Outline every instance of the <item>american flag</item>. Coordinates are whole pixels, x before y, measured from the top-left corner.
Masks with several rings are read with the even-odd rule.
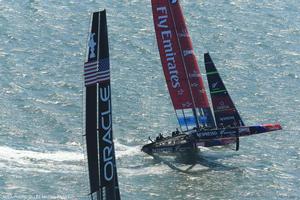
[[[100,59],[99,61],[87,63],[84,64],[84,68],[85,86],[95,85],[93,84],[100,83],[106,81],[110,79],[110,78],[109,59],[110,58],[106,58],[104,59]]]

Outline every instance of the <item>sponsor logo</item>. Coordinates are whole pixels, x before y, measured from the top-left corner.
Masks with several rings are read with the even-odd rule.
[[[188,31],[186,30],[181,31],[183,32],[178,33],[178,37],[189,37]]]
[[[184,107],[188,107],[192,106],[192,103],[191,102],[185,102],[187,103],[183,103],[182,106],[182,107],[186,108]]]
[[[198,132],[196,133],[197,137],[201,138],[202,137],[207,137],[214,136],[218,135],[218,132],[216,131],[209,131],[207,132]]]
[[[181,89],[177,91],[177,93],[180,97],[181,96],[184,94],[184,90],[182,89]]]
[[[94,40],[95,33],[91,33],[89,39],[88,45],[90,54],[89,57],[90,58],[95,58],[96,56],[95,52],[95,48],[96,44]]]
[[[222,117],[221,116],[220,121],[224,122],[225,121],[231,120],[235,120],[235,117],[233,116],[225,116],[227,117]]]
[[[152,149],[153,154],[154,153],[165,152],[173,152],[173,148],[171,147],[162,147],[164,148],[160,148]]]
[[[177,3],[177,0],[171,0],[169,1],[173,4]]]
[[[224,130],[216,131],[212,131],[202,132],[198,132],[197,131],[196,136],[200,138],[205,137],[214,137],[212,136],[221,137],[227,137],[237,134],[237,131],[235,130],[230,130],[222,129]]]
[[[113,159],[114,153],[113,148],[112,127],[111,104],[110,91],[110,87],[108,84],[108,86],[100,88],[100,100],[103,104],[107,104],[107,108],[108,107],[106,111],[100,113],[100,126],[103,131],[102,136],[102,141],[104,145],[102,152],[103,171],[103,175],[102,175],[107,182],[108,180],[108,182],[112,180],[114,176],[114,168]]]
[[[191,87],[198,87],[200,85],[196,83],[193,83],[192,82]]]
[[[189,55],[193,55],[193,50],[183,50],[183,53],[184,57]]]
[[[171,38],[172,38],[172,33],[168,26],[167,22],[168,18],[167,8],[165,7],[159,7],[157,8],[158,16],[158,22],[157,27],[164,29],[160,32],[161,40],[162,38],[162,43],[167,66],[166,66],[170,76],[171,84],[174,89],[180,87],[180,85],[178,73],[175,59],[176,53],[174,52],[173,45]]]
[[[192,78],[196,78],[201,77],[200,73],[198,73],[198,72],[194,70],[193,72],[189,74],[189,77]]]
[[[212,88],[215,89],[218,84],[218,82],[214,82],[216,83],[212,83]]]
[[[217,108],[216,109],[220,110],[229,109],[230,108],[229,105],[225,105],[225,102],[224,101],[220,101],[218,104]]]
[[[204,94],[206,92],[204,88],[198,91],[201,93]]]

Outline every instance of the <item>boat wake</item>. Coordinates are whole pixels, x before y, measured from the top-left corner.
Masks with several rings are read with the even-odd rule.
[[[116,153],[116,158],[119,159],[125,157],[130,157],[134,156],[143,155],[143,154],[140,149],[141,149],[141,147],[140,145],[136,146],[129,146],[122,144],[116,139],[114,141]]]
[[[206,148],[201,149],[201,150],[206,149],[206,151],[203,151],[191,153],[187,154],[187,153],[180,154],[178,153],[176,157],[171,156],[167,156],[153,155],[152,156],[156,162],[160,162],[166,165],[170,168],[174,170],[176,170],[183,173],[201,173],[209,171],[227,171],[239,169],[238,167],[234,167],[223,164],[223,161],[232,158],[236,156],[235,154],[231,153],[232,154],[227,154],[213,153],[213,151],[209,150]]]
[[[83,168],[80,163],[84,160],[83,153],[81,152],[56,151],[54,152],[43,152],[28,150],[24,150],[14,149],[10,147],[6,146],[0,146],[0,168],[7,168],[7,170],[13,170],[32,171],[46,173],[59,171],[61,173],[76,173],[83,170]]]

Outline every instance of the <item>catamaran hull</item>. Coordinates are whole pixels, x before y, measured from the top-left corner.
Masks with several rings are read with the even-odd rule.
[[[237,141],[239,137],[242,137],[251,135],[264,133],[283,129],[279,124],[266,124],[264,125],[239,127],[227,128],[211,129],[193,130],[183,133],[178,136],[171,137],[167,137],[159,141],[156,141],[149,144],[143,146],[142,151],[148,154],[160,153],[158,154],[185,152],[190,151],[194,151],[200,146],[207,147],[218,146],[222,146],[230,144]]]
[[[282,129],[280,125],[278,124],[264,124],[266,125],[251,126],[235,127],[231,128],[226,128],[206,130],[195,131],[189,134],[192,136],[196,139],[200,141],[215,139],[231,138],[247,136],[257,134],[274,131]]]
[[[156,144],[158,143],[154,142],[143,146],[142,151],[148,154],[162,154],[167,155],[171,153],[181,153],[193,151],[197,149],[195,145],[189,142],[183,143],[185,144],[175,145],[158,145]]]

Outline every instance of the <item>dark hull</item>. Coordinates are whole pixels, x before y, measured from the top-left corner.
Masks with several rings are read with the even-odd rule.
[[[192,142],[187,139],[189,138],[188,134],[187,134],[184,133],[179,135],[171,137],[167,137],[162,139],[161,140],[152,142],[143,146],[142,151],[148,154],[158,153],[162,154],[175,153],[182,152],[193,151],[196,147]]]
[[[222,146],[234,143],[239,139],[237,138],[251,135],[264,133],[279,130],[281,130],[281,126],[278,124],[265,124],[267,125],[252,126],[248,126],[228,128],[206,129],[196,130],[196,129],[185,132],[175,136],[171,136],[160,139],[150,143],[143,146],[142,151],[148,154],[155,154],[153,153],[165,154],[182,152],[195,151],[198,146],[208,147],[217,146]]]

